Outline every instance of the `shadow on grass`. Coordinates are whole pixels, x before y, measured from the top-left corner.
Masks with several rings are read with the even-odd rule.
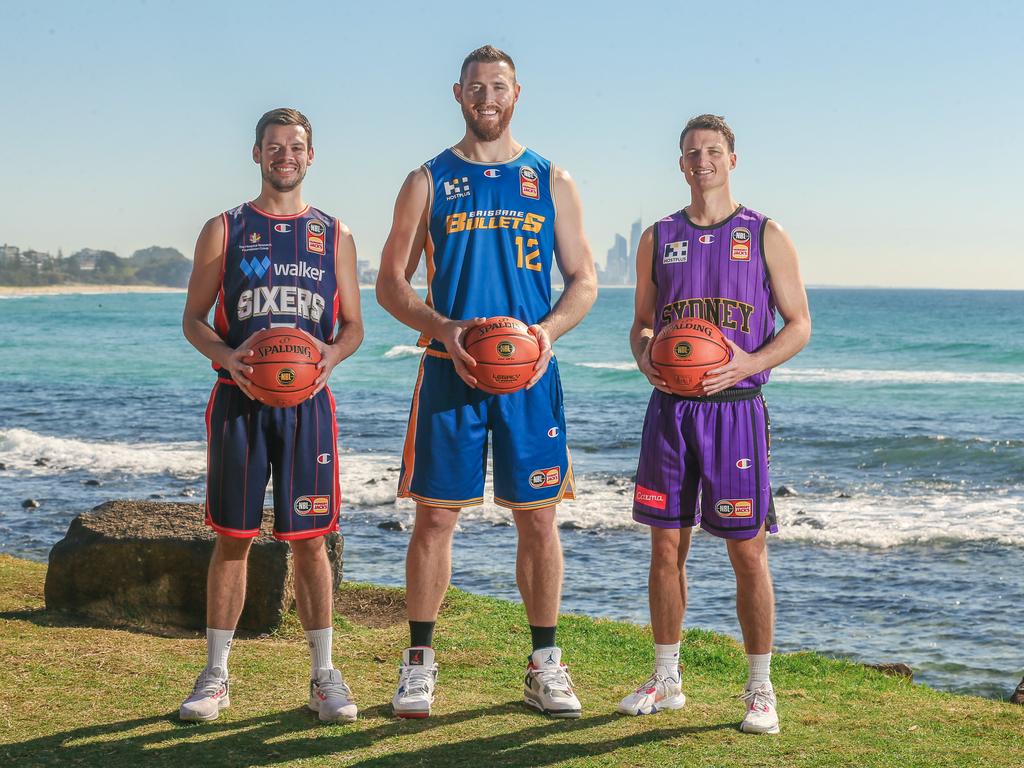
[[[511,723],[508,731],[484,737],[473,733],[492,732],[499,723],[478,724],[451,734],[452,741],[433,731],[483,718],[504,718],[524,714],[521,700],[490,707],[443,714],[422,720],[393,720],[389,707],[374,707],[363,712],[358,723],[324,727],[306,707],[252,718],[201,724],[183,724],[172,714],[85,727],[0,746],[0,765],[127,766],[271,766],[295,760],[322,760],[325,764],[355,766],[470,765],[497,758],[503,768],[549,765],[573,758],[594,757],[663,740],[715,730],[735,729],[735,723],[649,730],[612,739],[562,743],[543,743],[551,735],[564,742],[567,734],[581,734],[620,718],[615,713],[562,721],[538,717],[527,728]],[[375,754],[358,754],[372,747]],[[422,746],[415,737],[423,735]]]

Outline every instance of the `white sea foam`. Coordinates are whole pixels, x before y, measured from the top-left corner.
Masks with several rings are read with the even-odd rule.
[[[795,368],[781,367],[772,372],[772,376],[780,381],[795,382],[811,382],[879,384],[925,384],[944,383],[999,384],[1019,385],[1024,384],[1024,374],[1009,372],[980,371],[960,372],[936,370],[850,369],[828,368]]]
[[[418,356],[422,355],[423,351],[422,347],[411,345],[395,345],[386,351],[383,356],[387,359],[401,358],[405,357]]]
[[[639,370],[635,362],[582,362],[575,365],[588,368],[603,370],[632,371]]]
[[[7,469],[37,475],[53,474],[58,471],[83,470],[98,474],[115,473],[133,475],[167,474],[182,479],[193,479],[204,474],[206,458],[205,444],[201,442],[131,442],[93,441],[44,435],[22,428],[0,429],[0,456]]]

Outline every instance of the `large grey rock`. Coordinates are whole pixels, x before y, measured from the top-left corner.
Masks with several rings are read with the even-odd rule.
[[[70,611],[101,623],[157,630],[174,629],[204,630],[206,623],[206,573],[216,535],[204,524],[204,506],[195,504],[119,500],[106,503],[74,518],[65,537],[50,552],[45,587],[46,609]],[[254,539],[249,555],[247,597],[238,628],[259,633],[272,631],[294,603],[293,568],[289,545],[271,536],[273,516],[268,509],[260,535]],[[342,580],[343,538],[337,533],[327,536],[327,552],[332,565],[335,591]]]
[[[1011,703],[1020,705],[1024,705],[1024,680],[1023,678],[1010,698]]]
[[[881,664],[865,664],[864,666],[878,671],[890,676],[907,678],[909,680],[913,680],[913,670],[911,666],[905,663],[883,663]]]

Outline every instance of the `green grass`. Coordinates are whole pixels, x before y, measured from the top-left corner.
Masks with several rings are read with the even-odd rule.
[[[42,595],[45,566],[0,556],[0,765],[125,766],[396,766],[742,766],[903,767],[1024,766],[1024,707],[939,692],[857,666],[808,653],[775,656],[772,677],[780,696],[781,736],[750,736],[737,731],[744,707],[735,698],[745,680],[745,657],[735,641],[703,631],[689,630],[683,646],[685,709],[641,719],[614,715],[617,700],[647,675],[653,659],[650,638],[644,627],[567,615],[559,624],[559,636],[585,709],[580,721],[549,720],[523,707],[520,684],[530,639],[522,606],[450,590],[437,633],[440,683],[432,717],[422,721],[399,721],[389,715],[399,651],[407,639],[399,591],[358,584],[344,584],[342,598],[350,613],[336,618],[335,655],[362,709],[356,724],[323,726],[305,706],[309,658],[294,615],[272,636],[238,642],[232,653],[232,706],[213,724],[187,725],[176,722],[176,710],[205,659],[203,638],[176,639],[85,626],[45,612]]]

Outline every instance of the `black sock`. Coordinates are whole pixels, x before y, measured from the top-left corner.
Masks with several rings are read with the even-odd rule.
[[[416,647],[423,646],[428,647],[432,647],[432,641],[435,621],[409,621],[410,633],[410,647]]]
[[[540,648],[546,648],[555,646],[556,627],[542,627],[530,625],[533,650],[535,651]]]

